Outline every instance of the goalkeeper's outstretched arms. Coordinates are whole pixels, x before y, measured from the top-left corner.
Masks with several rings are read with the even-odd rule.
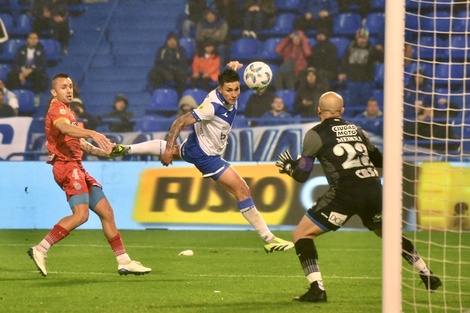
[[[286,151],[278,155],[278,159],[276,162],[276,166],[279,167],[279,171],[281,174],[284,173],[290,176],[299,182],[304,182],[308,179],[313,168],[314,159],[303,156],[296,160],[293,159],[289,151]]]

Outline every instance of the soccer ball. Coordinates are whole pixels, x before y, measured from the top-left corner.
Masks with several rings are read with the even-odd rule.
[[[245,68],[243,76],[245,84],[251,89],[258,90],[266,88],[270,83],[272,79],[272,71],[270,67],[266,63],[257,61],[251,63]]]

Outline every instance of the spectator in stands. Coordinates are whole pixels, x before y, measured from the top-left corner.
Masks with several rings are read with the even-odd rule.
[[[241,15],[240,4],[238,0],[214,0],[213,4],[216,8],[219,13],[220,17],[224,19],[227,23],[229,30],[239,29],[241,26]]]
[[[178,118],[184,115],[194,109],[198,106],[196,101],[193,96],[189,95],[184,95],[180,100],[178,104],[178,108],[177,115]],[[193,125],[189,125],[191,126],[183,127],[182,130],[193,130]]]
[[[114,132],[132,132],[135,124],[136,123],[130,120],[135,117],[134,113],[127,111],[128,105],[128,99],[122,94],[118,94],[115,98],[112,112],[108,113],[103,116],[103,122],[107,122],[104,120],[107,118],[114,119],[118,119],[121,121],[113,121],[109,122],[109,131]]]
[[[260,121],[259,126],[273,126],[284,125],[292,123],[292,115],[286,111],[286,107],[282,98],[283,97],[275,97],[271,105],[271,109],[263,114]]]
[[[19,105],[18,98],[15,93],[14,93],[8,89],[6,87],[3,81],[3,80],[0,79],[0,90],[4,91],[3,92],[4,98],[4,102],[13,108],[15,112],[15,115],[18,115],[19,109]]]
[[[294,22],[295,28],[301,30],[305,31],[312,29],[318,29],[322,28],[327,30],[331,34],[333,30],[334,16],[339,12],[337,0],[326,0],[321,1],[315,0],[304,0],[299,2],[298,11],[300,16]]]
[[[418,140],[417,145],[424,148],[441,151],[455,151],[459,149],[460,143],[456,140],[460,138],[454,133],[451,124],[443,122],[438,120],[434,121],[435,111],[432,107],[423,107],[418,108],[418,113],[416,121],[410,123],[406,123],[404,129],[404,140]]]
[[[243,19],[243,30],[242,37],[248,37],[257,38],[258,32],[265,27],[269,27],[273,23],[275,16],[275,0],[246,0],[244,4],[245,11]]]
[[[349,101],[353,104],[367,103],[368,99],[373,96],[373,92],[375,75],[375,65],[381,61],[380,53],[369,43],[369,34],[368,30],[364,28],[360,28],[356,33],[356,38],[347,48],[344,54],[338,79],[339,83],[346,83]]]
[[[453,102],[449,101],[448,97],[447,97],[443,95],[438,95],[435,97],[434,106],[434,117],[441,120],[442,123],[445,119],[450,119],[454,118],[458,116],[460,111],[461,111],[461,108]]]
[[[249,97],[247,101],[244,113],[245,118],[249,119],[252,118],[259,119],[266,111],[270,110],[272,103],[274,99],[274,94],[269,88],[258,90]],[[258,121],[248,121],[249,126],[258,126]]]
[[[210,6],[206,12],[203,19],[197,24],[196,31],[196,42],[199,47],[207,40],[211,40],[216,46],[221,56],[222,60],[225,60],[226,56],[227,45],[228,25],[226,21],[220,17],[217,10],[214,6]]]
[[[317,71],[317,83],[325,88],[329,89],[330,82],[336,79],[338,74],[339,62],[337,47],[329,40],[330,32],[324,28],[319,28],[316,34],[316,38],[317,42],[312,48],[311,56],[307,59],[309,67],[314,67]]]
[[[432,90],[430,85],[427,80],[423,71],[419,69],[412,76],[411,80],[405,85],[404,96],[404,117],[408,119],[417,119],[417,112],[418,108],[423,107],[431,107],[432,103],[432,99],[431,94]]]
[[[15,111],[11,106],[4,102],[4,94],[2,89],[0,89],[0,118],[7,117],[13,117],[17,115]]]
[[[327,90],[322,86],[317,83],[317,72],[315,68],[309,67],[306,72],[306,83],[304,84],[297,90],[295,99],[294,100],[294,108],[295,114],[299,114],[301,118],[306,119],[318,119],[317,115],[320,96]],[[308,120],[304,120],[301,122],[309,122]]]
[[[366,108],[364,111],[357,115],[357,117],[373,118],[382,117],[383,113],[380,109],[378,102],[375,98],[370,98],[367,103]]]
[[[26,40],[26,44],[18,49],[12,64],[12,70],[7,75],[7,86],[9,90],[31,88],[35,94],[38,94],[47,90],[48,86],[48,77],[46,73],[47,61],[44,49],[40,43],[38,34],[35,32],[30,32]],[[33,85],[30,87],[28,83]]]
[[[182,23],[182,36],[187,38],[192,37],[192,31],[195,30],[197,23],[202,20],[205,12],[207,8],[206,0],[188,0],[185,8],[185,12],[187,16],[185,20]]]
[[[192,64],[192,75],[191,79],[193,88],[199,88],[204,89],[208,91],[216,87],[217,83],[218,76],[220,72],[221,63],[221,59],[219,54],[213,42],[208,39],[203,45],[203,46],[199,53],[194,56]]]
[[[159,48],[155,56],[154,65],[149,73],[148,78],[152,91],[162,86],[163,83],[171,84],[174,83],[179,94],[186,88],[187,72],[188,63],[186,51],[183,47],[179,45],[179,40],[175,32],[170,32],[167,36],[165,44]]]
[[[281,56],[283,60],[279,68],[279,70],[274,79],[274,83],[276,90],[287,89],[295,89],[298,81],[298,75],[307,68],[307,59],[311,54],[311,49],[308,40],[303,31],[295,31],[282,39],[276,47],[275,52]]]
[[[47,34],[58,41],[61,45],[62,52],[63,56],[68,54],[68,48],[70,37],[69,18],[69,9],[67,0],[34,0],[30,8],[30,12],[34,19],[32,27],[33,31],[39,34]]]
[[[78,122],[81,127],[86,129],[95,130],[96,128],[100,123],[99,119],[95,117],[85,110],[85,108],[81,99],[79,98],[73,98],[71,102],[70,103],[70,109],[74,112]]]

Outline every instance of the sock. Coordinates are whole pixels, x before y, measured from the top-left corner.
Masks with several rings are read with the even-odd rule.
[[[166,147],[166,142],[165,140],[155,139],[157,140],[146,141],[141,143],[135,144],[130,145],[130,149],[128,152],[129,155],[134,154],[146,154],[158,156],[162,155],[162,154]]]
[[[109,239],[108,240],[109,243],[115,255],[119,265],[123,264],[121,265],[129,264],[131,261],[130,257],[127,255],[122,239],[121,234],[118,232],[113,238]]]
[[[418,271],[422,274],[429,275],[430,275],[430,271],[427,267],[423,259],[422,259],[412,243],[407,237],[403,236],[402,237],[402,257],[411,265]]]
[[[53,228],[40,243],[36,246],[38,250],[39,251],[45,254],[49,249],[50,247],[69,235],[69,231],[58,224],[55,224]]]
[[[241,213],[244,217],[253,227],[258,233],[261,238],[267,243],[268,243],[274,239],[274,235],[272,233],[268,228],[266,223],[256,208],[251,197],[238,202],[238,207]]]
[[[320,270],[318,263],[318,255],[313,239],[305,238],[300,238],[295,244],[296,253],[309,283],[310,284],[317,282],[318,286],[321,290],[325,290],[324,289],[322,278]]]

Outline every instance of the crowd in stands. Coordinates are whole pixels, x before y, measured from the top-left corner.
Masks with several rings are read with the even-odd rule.
[[[187,0],[185,11],[181,13],[181,23],[172,31],[168,33],[165,41],[154,53],[154,62],[147,75],[148,85],[146,92],[153,94],[165,88],[176,91],[176,100],[169,101],[174,106],[166,116],[175,117],[199,105],[202,98],[186,91],[199,90],[206,93],[217,86],[217,77],[227,62],[233,59],[232,49],[236,43],[245,40],[251,52],[255,45],[261,53],[242,56],[241,62],[245,64],[259,60],[267,62],[273,71],[274,78],[267,90],[251,91],[245,86],[242,79],[242,94],[239,101],[239,118],[244,118],[249,126],[271,126],[285,123],[318,121],[317,113],[318,99],[323,92],[333,90],[342,95],[345,101],[345,117],[383,119],[383,87],[377,70],[384,62],[384,6],[373,7],[371,0],[299,0],[296,6],[286,6],[297,1],[256,0]],[[15,115],[22,115],[14,91],[18,89],[29,89],[36,95],[46,90],[48,79],[45,69],[48,65],[47,53],[41,43],[41,38],[52,38],[58,41],[63,55],[67,56],[70,37],[68,0],[34,0],[26,12],[32,21],[31,31],[24,36],[26,43],[18,51],[11,63],[11,71],[3,79],[5,83],[3,89],[4,99],[0,112],[5,117],[12,112],[3,108],[10,104]],[[112,110],[106,115],[91,117],[79,96],[74,104],[74,110],[85,122],[88,127],[95,128],[105,123],[109,131],[135,131],[138,124],[126,97],[118,94]],[[430,97],[430,85],[421,69],[416,69],[413,76],[406,80],[405,95],[405,118],[416,120],[419,115],[416,107],[428,107],[439,101]],[[413,66],[414,47],[408,43],[405,47],[405,66]],[[454,110],[454,103],[445,103],[450,110]],[[381,134],[380,129],[367,129]]]

